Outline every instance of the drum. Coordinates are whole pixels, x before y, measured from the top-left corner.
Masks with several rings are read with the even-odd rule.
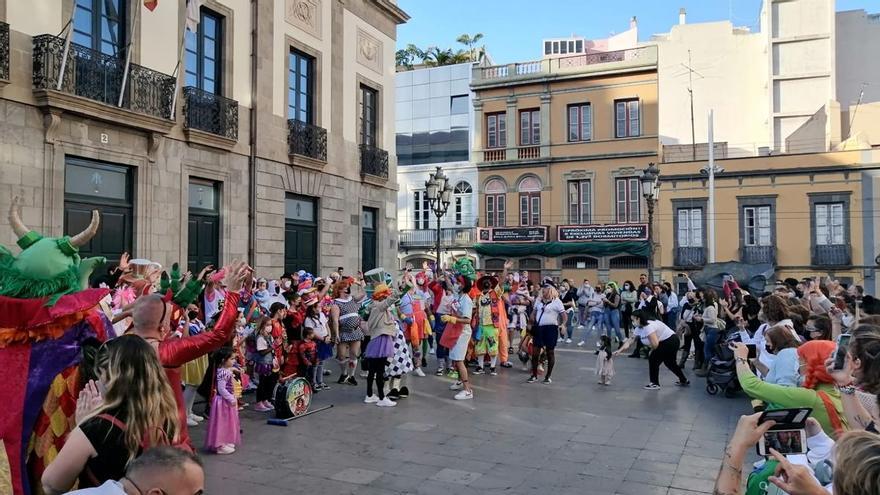
[[[279,385],[276,389],[274,402],[276,417],[280,419],[288,419],[302,415],[308,412],[312,395],[312,390],[307,380],[301,377],[297,377]]]
[[[373,285],[384,283],[386,282],[385,271],[383,267],[379,267],[368,271],[364,274],[364,279],[368,284]]]

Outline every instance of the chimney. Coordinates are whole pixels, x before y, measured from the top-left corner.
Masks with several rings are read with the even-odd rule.
[[[630,20],[630,29],[635,29],[637,26],[637,20],[636,16],[632,16]]]
[[[686,10],[683,6],[679,11],[679,25],[683,25],[686,24]]]

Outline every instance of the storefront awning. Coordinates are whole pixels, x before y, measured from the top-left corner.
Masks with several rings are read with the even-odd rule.
[[[648,256],[650,249],[648,241],[624,241],[620,242],[556,242],[534,243],[499,243],[475,244],[474,249],[479,255],[509,257],[517,257],[535,255],[550,256],[573,255],[586,255],[596,257],[621,255]]]

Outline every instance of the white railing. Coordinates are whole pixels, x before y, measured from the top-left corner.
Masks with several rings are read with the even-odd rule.
[[[588,67],[612,63],[624,63],[631,62],[635,65],[657,64],[657,46],[650,45],[636,48],[606,52],[600,52],[549,59],[478,68],[475,72],[475,79],[484,81],[526,76],[537,74],[547,74],[568,73]]]

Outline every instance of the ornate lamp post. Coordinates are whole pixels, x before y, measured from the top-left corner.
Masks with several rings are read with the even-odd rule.
[[[429,180],[425,182],[426,190],[430,208],[436,217],[436,269],[439,270],[441,266],[441,219],[446,213],[451,200],[452,193],[452,189],[447,179],[440,166],[436,166],[436,171],[430,174]]]
[[[641,179],[642,192],[645,200],[648,212],[648,240],[649,244],[648,271],[649,281],[654,282],[654,252],[653,221],[654,209],[658,198],[660,189],[659,178],[660,172],[655,163],[651,162],[643,172]]]

